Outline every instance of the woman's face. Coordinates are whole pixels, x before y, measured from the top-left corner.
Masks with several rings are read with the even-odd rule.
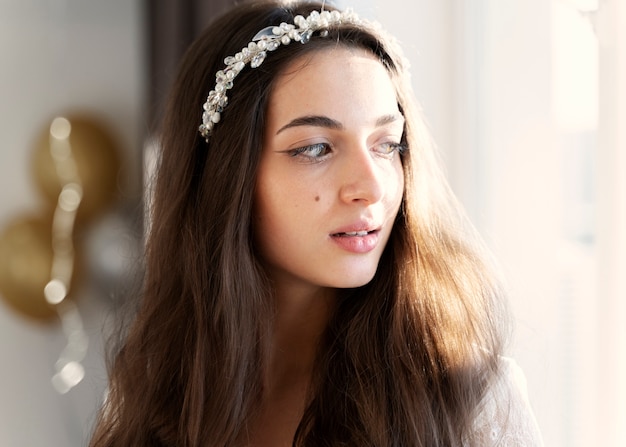
[[[255,202],[255,238],[263,261],[276,284],[306,290],[322,287],[349,288],[364,285],[372,279],[389,236],[402,200],[404,182],[400,154],[404,120],[398,109],[394,87],[386,70],[372,55],[363,50],[334,47],[294,61],[277,81],[269,100],[266,133],[257,179]]]

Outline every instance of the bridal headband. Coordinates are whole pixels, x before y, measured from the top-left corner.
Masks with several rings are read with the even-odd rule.
[[[221,113],[228,103],[227,91],[233,87],[233,80],[248,63],[251,68],[258,68],[266,58],[268,52],[274,51],[282,45],[287,45],[294,41],[306,44],[317,30],[323,36],[327,35],[329,28],[335,25],[346,23],[357,24],[362,22],[352,10],[341,11],[313,11],[306,18],[300,15],[295,16],[293,25],[282,21],[280,25],[267,27],[259,31],[246,46],[233,56],[229,56],[224,59],[225,68],[216,73],[215,88],[211,90],[203,107],[202,123],[199,127],[200,134],[208,141],[214,127],[221,120]]]

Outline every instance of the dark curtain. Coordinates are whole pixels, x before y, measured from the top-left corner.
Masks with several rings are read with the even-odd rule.
[[[223,13],[234,4],[236,0],[146,0],[147,19],[149,70],[149,92],[148,96],[151,126],[154,127],[160,120],[166,97],[175,74],[181,57],[193,39],[217,16]]]

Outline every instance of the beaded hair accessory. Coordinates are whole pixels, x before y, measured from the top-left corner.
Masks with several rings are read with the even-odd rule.
[[[328,35],[328,28],[343,23],[357,24],[362,22],[352,10],[341,11],[313,11],[306,18],[300,15],[294,16],[294,24],[283,22],[278,26],[269,26],[258,32],[248,44],[233,56],[229,56],[224,59],[226,67],[216,73],[216,80],[214,89],[210,91],[203,108],[202,123],[199,127],[199,132],[207,141],[215,125],[220,121],[222,112],[228,102],[227,91],[233,87],[233,80],[248,63],[252,69],[259,67],[265,59],[268,51],[274,51],[282,45],[289,45],[293,40],[305,45],[314,33],[321,30],[321,36]]]

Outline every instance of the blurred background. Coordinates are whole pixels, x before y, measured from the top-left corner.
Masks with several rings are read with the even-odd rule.
[[[510,351],[526,372],[530,397],[547,446],[626,446],[626,222],[626,4],[619,0],[418,0],[345,0],[338,2],[380,22],[398,36],[412,65],[414,88],[438,144],[450,182],[478,228],[501,263],[509,284],[516,329]],[[121,298],[117,291],[129,285],[141,231],[142,176],[147,142],[182,50],[207,21],[228,6],[229,1],[158,0],[0,0],[0,287],[0,390],[0,445],[10,447],[62,447],[85,445],[106,386],[103,337]],[[51,230],[57,243],[73,235],[72,280],[68,298],[57,288],[47,288],[47,299],[61,301],[57,312],[45,313],[23,279],[34,278],[69,251],[50,251]],[[69,142],[73,149],[99,147],[65,168],[58,159],[45,161],[41,148],[55,143],[60,154]],[[78,194],[47,181],[51,176],[70,187],[74,170],[84,175]],[[21,293],[33,298],[25,303],[14,298]]]

